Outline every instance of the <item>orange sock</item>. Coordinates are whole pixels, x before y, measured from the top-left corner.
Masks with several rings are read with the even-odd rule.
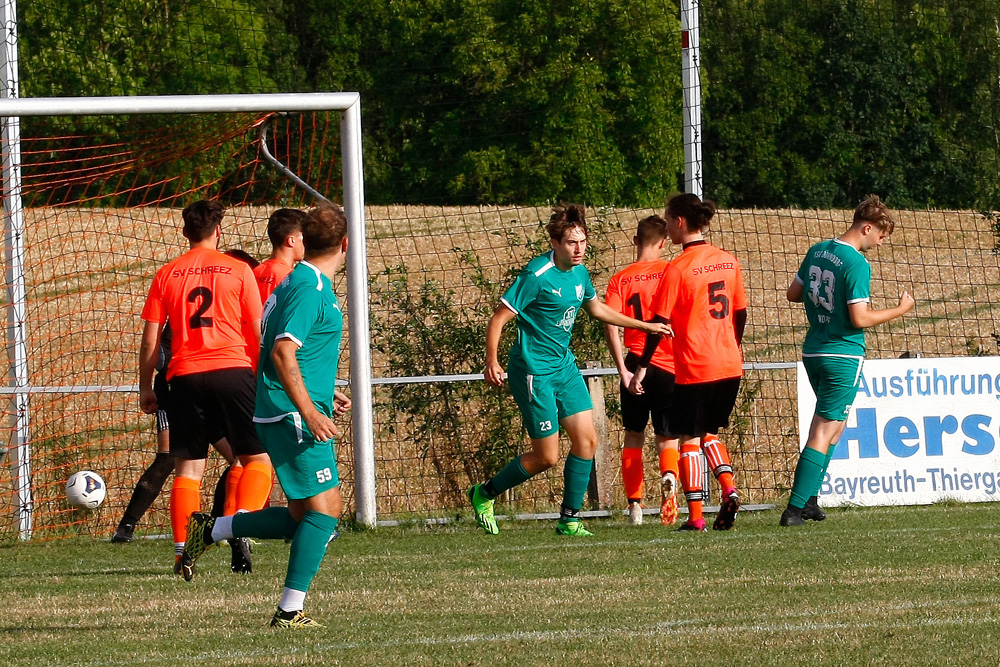
[[[244,471],[243,465],[233,464],[229,469],[229,471],[226,482],[226,494],[223,515],[228,516],[235,514],[237,509],[236,494],[239,483]]]
[[[175,549],[175,553],[179,554],[187,537],[187,523],[191,514],[200,510],[201,500],[200,480],[185,477],[175,476],[172,484],[170,500],[170,513],[172,533]]]
[[[644,482],[643,453],[641,448],[627,448],[622,448],[622,476],[625,493],[629,502],[638,502],[644,497]]]
[[[672,472],[675,478],[679,478],[679,451],[675,448],[669,447],[659,452],[659,469],[661,477],[668,472]]]
[[[270,494],[273,470],[268,463],[257,461],[252,461],[244,466],[244,471],[238,485],[236,493],[236,510],[256,511],[263,508]]]
[[[686,498],[689,517],[689,522],[697,522],[703,520],[703,486],[702,479],[703,475],[700,454],[701,447],[697,444],[691,445],[681,445],[679,465],[680,479]]]
[[[719,482],[723,497],[736,490],[730,456],[724,444],[714,434],[708,434],[701,439],[701,444],[709,467]]]

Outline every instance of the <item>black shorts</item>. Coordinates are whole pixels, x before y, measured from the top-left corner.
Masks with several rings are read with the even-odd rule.
[[[699,436],[708,433],[718,433],[720,429],[729,426],[729,417],[737,399],[741,378],[737,377],[710,382],[690,384],[676,384],[674,388],[673,399],[669,413],[670,424],[675,435]]]
[[[170,429],[169,428],[168,407],[169,403],[169,386],[167,382],[165,373],[159,371],[155,376],[153,382],[153,390],[157,400],[157,410],[156,414],[157,434]]]
[[[171,427],[170,440],[170,455],[182,459],[202,459],[207,457],[209,445],[224,435],[229,441],[235,455],[251,455],[265,453],[257,437],[253,419],[256,383],[253,371],[248,368],[229,368],[177,376],[170,379],[170,397],[168,413]]]
[[[620,383],[622,424],[625,430],[642,434],[651,417],[654,432],[657,436],[670,437],[669,407],[672,403],[675,379],[673,374],[654,365],[649,365],[643,381],[643,395],[633,395],[624,385]],[[639,357],[630,351],[625,358],[625,367],[634,373],[638,367]]]

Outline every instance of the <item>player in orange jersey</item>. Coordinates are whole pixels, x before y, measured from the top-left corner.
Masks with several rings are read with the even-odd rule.
[[[300,261],[304,255],[302,228],[302,221],[306,215],[303,211],[289,208],[281,208],[274,211],[268,219],[267,233],[273,249],[270,257],[253,270],[258,287],[262,304],[277,286],[292,270],[296,262]]]
[[[169,419],[167,413],[169,398],[169,386],[166,379],[166,368],[170,355],[170,327],[168,322],[162,330],[153,388],[157,399],[156,421],[157,435],[157,450],[153,461],[141,475],[131,495],[122,518],[111,539],[112,543],[132,543],[136,525],[161,492],[166,480],[174,470],[175,463],[169,452]],[[230,468],[228,466],[217,482],[213,514],[223,514]],[[230,466],[237,461],[233,455],[228,440],[216,436],[213,446],[226,460]]]
[[[747,300],[740,265],[734,256],[707,243],[702,235],[716,211],[714,203],[689,193],[675,196],[668,203],[665,215],[671,242],[683,247],[682,253],[669,264],[657,292],[654,309],[655,320],[669,322],[673,329],[676,381],[669,417],[671,428],[679,436],[681,482],[688,502],[689,518],[680,530],[706,530],[701,508],[704,500],[700,454],[702,450],[722,489],[721,506],[713,526],[714,530],[729,530],[733,525],[740,503],[728,452],[716,436],[719,429],[726,427],[737,397],[742,373],[742,355],[740,346],[746,321]],[[630,389],[639,392],[657,341],[649,336]]]
[[[271,465],[258,440],[252,420],[254,403],[256,356],[251,353],[259,347],[261,304],[250,266],[218,251],[224,207],[215,201],[199,201],[183,209],[184,231],[191,250],[157,271],[141,314],[144,321],[139,360],[140,409],[151,415],[159,406],[151,384],[163,327],[169,318],[171,325],[171,356],[165,373],[172,389],[167,412],[171,426],[170,454],[177,461],[170,504],[175,551],[175,572],[179,572],[179,557],[185,541],[188,516],[200,508],[201,484],[211,437],[219,432],[227,438],[245,470],[237,489],[237,505],[250,510],[262,507],[271,489]]]
[[[643,459],[644,431],[651,417],[658,452],[662,494],[660,520],[663,525],[672,525],[677,519],[676,481],[678,476],[678,441],[670,432],[667,412],[674,385],[674,366],[672,346],[670,337],[663,337],[654,352],[643,384],[644,392],[638,396],[627,391],[644,348],[645,338],[641,331],[624,329],[624,347],[629,351],[623,358],[623,347],[617,326],[605,323],[605,335],[621,379],[621,414],[625,431],[622,455],[622,478],[629,506],[629,520],[634,526],[642,523],[642,500],[644,493],[644,472]],[[636,247],[636,261],[610,279],[604,302],[616,311],[641,320],[652,316],[654,294],[668,262],[661,258],[667,236],[666,221],[654,214],[639,221],[633,242]]]

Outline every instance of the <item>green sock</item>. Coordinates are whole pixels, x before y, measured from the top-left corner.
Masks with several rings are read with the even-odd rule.
[[[299,524],[291,517],[287,507],[280,507],[276,506],[252,512],[241,512],[233,516],[232,530],[234,537],[251,537],[263,539],[285,539],[292,538],[295,534]]]
[[[306,511],[292,540],[287,571],[284,587],[300,591],[307,591],[312,580],[318,570],[325,555],[327,546],[338,524],[337,518],[314,511]]]
[[[795,470],[793,484],[788,507],[802,509],[817,486],[817,482],[823,469],[826,456],[815,449],[806,447],[801,454]]]
[[[834,453],[835,445],[831,444],[828,450],[813,492],[810,497],[814,496],[818,496]]]
[[[563,514],[560,520],[565,521],[575,520],[575,513],[579,511],[582,506],[583,498],[588,488],[593,466],[593,459],[583,459],[571,453],[567,457],[564,469],[564,498],[562,504]]]
[[[485,484],[483,486],[489,489],[491,497],[495,497],[507,490],[516,487],[529,479],[533,476],[526,472],[521,463],[521,457],[519,456],[512,460],[498,473]]]

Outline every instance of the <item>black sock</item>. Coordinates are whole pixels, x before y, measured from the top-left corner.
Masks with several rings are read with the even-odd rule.
[[[492,483],[492,478],[482,485],[481,490],[482,494],[486,496],[487,498],[492,499],[496,498],[499,494],[494,487]]]
[[[568,508],[565,506],[561,506],[560,511],[560,521],[563,522],[574,521],[578,520],[580,509],[574,509]]]
[[[158,453],[151,464],[141,475],[122,518],[122,523],[136,524],[150,507],[160,493],[166,480],[174,469],[174,459],[165,453]]]
[[[216,517],[223,516],[226,497],[226,484],[231,465],[222,472],[216,485],[213,498],[213,504],[211,512],[211,516]]]

